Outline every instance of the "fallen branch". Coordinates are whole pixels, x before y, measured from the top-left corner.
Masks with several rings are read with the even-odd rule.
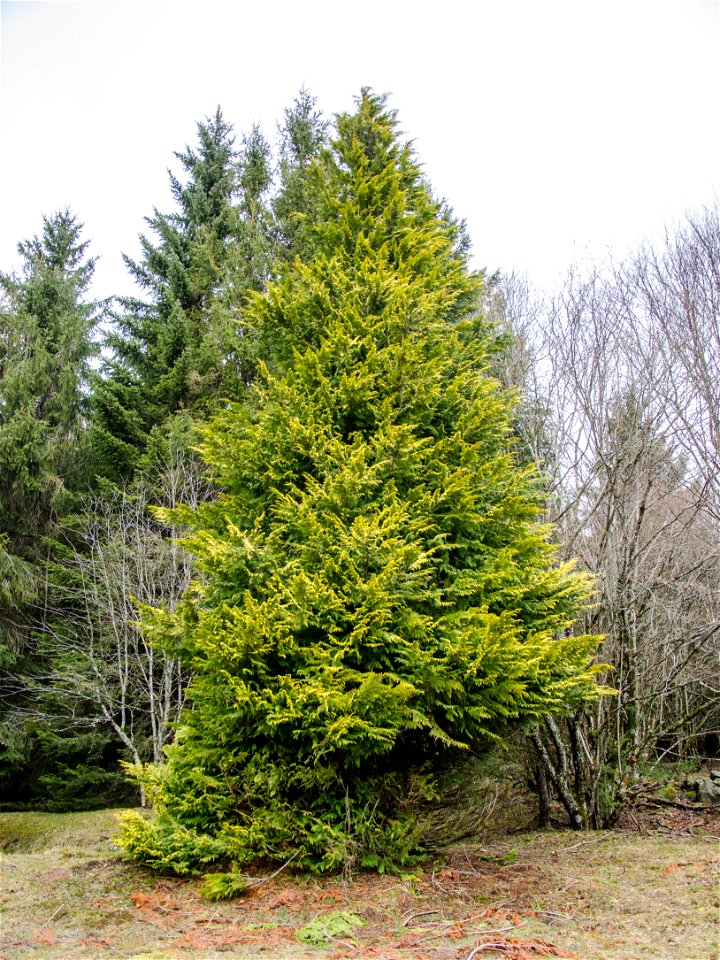
[[[563,951],[544,940],[522,941],[512,938],[478,944],[465,959],[471,960],[482,952],[493,951],[511,953],[519,960],[530,958],[532,954],[540,957],[557,958],[564,960],[582,960],[577,955]]]
[[[353,950],[357,949],[357,944],[355,944],[345,941],[333,936],[328,932],[327,928],[323,926],[322,931],[327,940],[338,944]]]
[[[555,855],[561,853],[565,853],[578,848],[585,846],[602,842],[604,840],[608,839],[608,832],[598,832],[598,834],[590,838],[562,848],[559,850],[554,850],[551,852]]]
[[[113,952],[121,957],[126,958],[126,960],[132,960],[132,956],[129,954],[123,952],[116,947],[109,941],[106,939],[102,939],[97,941],[99,943],[105,946]]]
[[[490,942],[475,947],[465,960],[470,960],[481,952],[492,949],[505,949],[508,943],[504,942],[500,942],[496,943]]]
[[[455,926],[467,921],[457,921],[457,923],[450,924],[446,930],[428,937],[426,937],[412,944],[413,948],[423,945],[429,942],[446,936],[451,933]],[[479,936],[494,936],[502,933],[516,930],[520,927],[526,925],[529,921],[525,920],[517,924],[513,924],[500,928],[484,931],[478,931]]]
[[[299,854],[303,851],[304,847],[301,847],[284,863],[277,870],[267,877],[261,879],[252,885],[250,888],[254,890],[278,876],[281,872],[287,868]]]
[[[539,911],[535,911],[538,915],[561,919],[571,922],[576,922],[576,918],[562,913],[551,911],[538,910]]]
[[[430,910],[412,914],[403,922],[403,926],[406,927],[410,924],[411,921],[420,917],[441,913],[441,911],[436,909],[437,910]]]
[[[638,796],[633,803],[634,808],[651,807],[670,807],[683,810],[697,811],[712,808],[712,804],[697,803],[692,801],[685,801],[678,799],[672,800],[661,797],[651,796]]]
[[[60,913],[67,905],[63,902],[44,923],[38,928],[31,933],[30,937],[36,937],[46,929],[50,924]]]

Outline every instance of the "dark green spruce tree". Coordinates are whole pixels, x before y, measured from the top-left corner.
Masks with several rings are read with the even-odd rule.
[[[0,567],[0,663],[2,690],[0,697],[0,776],[11,773],[15,780],[29,748],[24,719],[30,679],[44,669],[37,638],[45,627],[48,563],[53,553],[52,541],[59,521],[74,506],[74,495],[84,482],[88,456],[86,437],[89,364],[94,353],[93,332],[102,315],[104,306],[87,298],[96,262],[87,256],[88,242],[81,239],[82,226],[68,210],[44,218],[42,235],[18,245],[22,265],[17,273],[0,274]]]
[[[272,201],[275,232],[275,255],[280,262],[291,261],[297,256],[304,260],[308,259],[314,251],[314,240],[313,226],[320,218],[325,183],[321,173],[322,168],[316,163],[322,151],[327,147],[328,123],[317,108],[316,99],[303,88],[284,114],[283,122],[279,127],[280,141],[279,180],[277,192]]]
[[[221,294],[231,282],[233,257],[239,230],[236,157],[232,130],[218,109],[215,115],[198,125],[198,146],[176,154],[186,175],[185,183],[171,174],[171,190],[177,209],[168,215],[156,211],[147,221],[156,239],[141,236],[142,259],[125,258],[128,269],[147,299],[125,298],[107,344],[109,355],[94,391],[94,441],[96,461],[102,473],[113,479],[127,479],[139,465],[154,431],[162,431],[176,414],[200,412],[219,394],[232,395],[237,377],[225,364],[230,323]]]
[[[243,136],[238,162],[238,178],[239,194],[238,213],[240,222],[237,243],[234,250],[235,256],[234,287],[230,294],[238,305],[243,302],[246,292],[250,290],[260,291],[265,288],[273,256],[273,234],[271,214],[268,205],[268,196],[273,183],[272,150],[259,125],[254,124],[249,133]]]
[[[541,517],[541,483],[532,469],[519,467],[512,449],[512,400],[486,372],[490,335],[472,307],[479,302],[481,278],[470,274],[458,246],[458,229],[432,198],[409,146],[402,143],[384,100],[364,90],[354,114],[339,116],[331,153],[322,159],[323,217],[316,228],[316,253],[306,264],[296,258],[249,308],[253,322],[277,344],[276,354],[247,403],[222,411],[206,428],[203,455],[222,492],[218,501],[178,512],[202,575],[175,612],[145,608],[143,621],[150,641],[176,651],[194,671],[190,708],[164,768],[150,771],[157,819],[128,818],[122,841],[128,854],[151,867],[197,873],[213,862],[269,859],[321,870],[399,866],[423,849],[411,798],[431,789],[433,767],[450,751],[472,749],[512,727],[595,695],[591,637],[573,635],[569,628],[588,596],[588,584],[571,566],[558,564]]]

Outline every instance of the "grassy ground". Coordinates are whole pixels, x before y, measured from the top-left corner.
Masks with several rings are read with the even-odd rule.
[[[197,882],[154,877],[122,861],[112,842],[117,817],[113,811],[58,815],[34,813],[0,814],[0,848],[4,850],[0,896],[0,956],[5,960],[88,960],[92,958],[147,960],[217,960],[232,958],[438,960],[532,960],[546,956],[592,960],[719,960],[720,818],[709,811],[678,811],[670,807],[633,814],[615,831],[590,834],[553,831],[498,832],[487,829],[475,843],[454,846],[437,862],[408,878],[363,875],[348,883],[338,879],[315,880],[283,873],[246,898],[217,904],[200,899]]]

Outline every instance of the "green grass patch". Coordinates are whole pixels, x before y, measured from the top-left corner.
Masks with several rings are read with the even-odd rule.
[[[35,853],[45,851],[69,851],[81,849],[85,852],[111,849],[112,838],[118,829],[117,810],[102,810],[89,812],[63,814],[34,812],[0,813],[0,851],[4,853]]]

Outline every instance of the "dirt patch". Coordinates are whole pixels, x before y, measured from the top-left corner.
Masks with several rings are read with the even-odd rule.
[[[637,811],[615,831],[583,835],[560,830],[485,837],[481,842],[458,844],[423,870],[402,878],[363,874],[350,882],[283,874],[241,899],[211,904],[200,897],[199,882],[155,877],[119,859],[107,827],[112,813],[71,815],[69,820],[3,823],[3,818],[41,815],[0,815],[0,829],[19,831],[30,840],[3,858],[0,896],[3,960],[78,960],[128,958],[135,960],[217,960],[235,958],[402,960],[532,960],[549,957],[589,960],[717,960],[720,862],[716,812],[698,824],[698,812],[667,809]]]

